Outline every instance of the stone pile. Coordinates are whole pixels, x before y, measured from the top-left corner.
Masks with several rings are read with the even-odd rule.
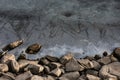
[[[120,48],[116,48],[109,56],[107,53],[108,52],[104,52],[102,57],[98,55],[94,56],[95,57],[90,57],[88,56],[84,58],[80,59],[76,59],[72,54],[73,53],[68,53],[60,57],[60,58],[48,55],[45,56],[39,59],[35,60],[29,60],[24,57],[20,57],[17,59],[16,60],[14,55],[7,52],[2,57],[1,55],[0,66],[0,80],[120,80]],[[31,50],[38,52],[38,51],[32,49],[31,48],[28,52]],[[38,50],[38,48],[36,49]]]

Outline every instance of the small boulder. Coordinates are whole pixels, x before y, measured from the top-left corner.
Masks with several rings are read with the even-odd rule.
[[[87,74],[86,76],[88,80],[102,80],[98,77],[93,75]]]
[[[7,64],[0,64],[0,72],[7,72],[9,68],[8,68]]]
[[[86,72],[86,74],[95,75],[93,76],[98,76],[98,73],[100,72],[93,70],[89,70],[89,68]]]
[[[52,62],[48,64],[48,65],[51,71],[52,70],[58,68],[62,66],[62,64],[56,62]]]
[[[66,54],[60,58],[60,62],[63,64],[65,64],[71,60],[72,58],[73,60],[73,54],[71,53],[67,53],[69,54]]]
[[[94,66],[92,62],[93,61],[91,61],[88,59],[78,59],[78,61],[77,59],[78,63],[86,69],[89,69],[94,67]]]
[[[44,80],[44,78],[40,76],[36,75],[32,76],[29,80]]]
[[[61,69],[57,68],[53,70],[49,73],[52,75],[56,77],[59,77],[60,76],[62,72],[61,73]]]
[[[92,62],[94,67],[93,68],[93,69],[98,70],[100,70],[101,66],[97,61],[93,60]]]
[[[45,74],[49,74],[50,72],[50,68],[48,66],[44,66],[44,72]]]
[[[12,54],[5,54],[1,59],[1,63],[3,63],[7,64],[12,60],[16,60],[14,55]]]
[[[103,57],[97,61],[102,65],[105,65],[111,63],[111,60],[109,56],[105,57]]]
[[[31,77],[33,76],[31,72],[30,71],[26,71],[28,72],[25,72],[19,75],[14,79],[16,80],[26,80]]]
[[[59,60],[59,58],[52,56],[48,55],[44,57],[51,62],[58,62]]]
[[[75,71],[77,72],[71,72],[63,74],[60,78],[61,79],[59,80],[63,80],[61,78],[64,78],[70,80],[77,80],[78,79],[80,75],[79,72]]]
[[[16,73],[19,72],[19,65],[17,61],[15,60],[11,60],[10,62],[10,66],[9,67],[11,71]]]
[[[43,46],[37,43],[34,44],[30,45],[25,51],[26,53],[31,54],[36,54],[38,51],[39,53],[39,51],[41,48]]]
[[[47,65],[50,63],[45,57],[44,57],[40,58],[40,59],[38,64]]]
[[[119,61],[120,59],[120,48],[116,48],[113,53],[114,58],[115,56]]]
[[[83,71],[84,69],[84,67],[79,64],[76,59],[72,59],[67,63],[66,63],[65,67],[65,71],[69,72],[78,71]]]
[[[23,43],[23,40],[18,40],[16,41],[11,43],[7,45],[3,48],[1,49],[4,51],[9,51],[19,46]]]
[[[44,69],[45,68],[41,65],[35,64],[30,64],[23,70],[27,71],[31,71],[31,73],[36,75],[43,71]]]

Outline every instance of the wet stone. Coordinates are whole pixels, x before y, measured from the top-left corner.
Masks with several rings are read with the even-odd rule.
[[[42,46],[43,45],[41,45],[37,43],[30,45],[25,51],[26,53],[31,54],[35,54],[40,51],[40,50]]]

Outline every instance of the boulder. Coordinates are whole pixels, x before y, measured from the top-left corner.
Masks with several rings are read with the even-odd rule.
[[[44,80],[44,78],[40,76],[36,75],[32,76],[29,80]]]
[[[31,54],[36,54],[38,51],[39,53],[39,51],[41,48],[43,46],[37,43],[36,43],[34,44],[33,44],[29,46],[28,47],[25,51],[26,53]]]
[[[26,60],[27,59],[22,59],[18,61],[19,66],[21,71],[23,71],[26,66],[30,64],[38,64],[38,61]]]
[[[94,67],[93,68],[93,69],[98,70],[102,67],[101,66],[97,61],[93,60],[92,62]]]
[[[88,80],[102,80],[98,77],[93,75],[87,74],[86,76]]]
[[[31,71],[31,73],[36,75],[43,71],[44,69],[45,68],[41,65],[35,64],[30,64],[25,68],[23,69],[26,71]]]
[[[44,57],[51,62],[58,62],[59,60],[59,58],[52,56],[48,55]]]
[[[16,73],[19,72],[19,65],[17,61],[15,60],[11,60],[10,62],[10,66],[9,67],[11,71]]]
[[[60,80],[64,80],[63,79],[64,78],[67,80],[67,79],[70,80],[77,80],[80,76],[79,72],[75,71],[77,72],[71,72],[63,74],[60,78]],[[62,79],[61,79],[61,78],[62,78]]]
[[[65,64],[71,60],[72,58],[73,60],[73,54],[71,53],[67,53],[69,54],[66,54],[60,58],[60,62],[63,64]]]
[[[4,51],[9,51],[19,46],[23,43],[23,40],[18,40],[16,41],[11,43],[7,45],[3,48],[1,49]]]
[[[49,73],[52,75],[58,77],[60,76],[62,72],[61,73],[61,69],[57,68],[53,70]]]
[[[48,65],[51,71],[52,70],[58,68],[62,66],[62,64],[56,62],[52,62],[48,64]]]
[[[79,64],[76,59],[72,59],[67,63],[66,63],[65,67],[65,71],[69,72],[78,71],[83,71],[84,69],[84,67]]]
[[[3,63],[7,64],[12,60],[16,60],[14,55],[12,54],[5,54],[1,59],[1,63]]]
[[[111,59],[108,55],[107,57],[103,57],[97,61],[101,64],[102,65],[103,65],[111,63]]]
[[[48,65],[50,63],[45,57],[42,57],[41,59],[40,57],[39,64],[45,65]]]
[[[25,72],[19,75],[14,79],[17,80],[27,80],[27,79],[32,77],[33,76],[31,72],[30,71],[26,71],[28,72]]]
[[[100,72],[93,70],[88,70],[87,69],[86,74],[95,75],[93,76],[98,76],[98,73]]]
[[[78,63],[86,69],[89,69],[94,67],[93,63],[88,59],[78,59],[78,61],[77,59]]]
[[[7,72],[9,68],[8,68],[7,64],[0,64],[0,72]]]

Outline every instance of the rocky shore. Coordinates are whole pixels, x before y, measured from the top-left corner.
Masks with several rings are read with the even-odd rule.
[[[86,56],[85,58],[79,59],[74,58],[74,57],[71,52],[64,55],[59,58],[54,56],[47,55],[41,58],[34,60],[32,60],[26,59],[25,55],[23,55],[21,54],[18,58],[17,60],[15,57],[16,56],[7,52],[17,47],[23,43],[24,42],[20,40],[9,44],[2,49],[0,61],[0,80],[120,80],[120,48],[116,48],[112,53],[108,55],[107,51],[103,53],[103,56],[96,55],[92,57],[93,56]],[[25,52],[31,54],[35,54],[40,50],[41,46],[42,45],[37,44],[33,44],[28,47]]]

